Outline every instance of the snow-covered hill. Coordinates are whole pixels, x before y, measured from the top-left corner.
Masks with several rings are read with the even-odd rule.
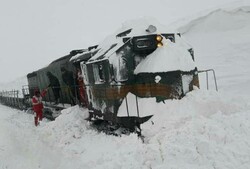
[[[250,6],[242,6],[244,7],[239,7],[229,10],[219,9],[212,12],[207,15],[192,21],[179,29],[183,35],[190,43],[194,48],[197,64],[200,69],[212,68],[216,70],[220,91],[225,92],[232,96],[243,96],[249,98],[250,92],[248,89],[248,85],[250,81],[249,75],[250,71],[249,67],[250,61]]]
[[[53,122],[45,122],[37,128],[33,128],[33,119],[32,115],[21,113],[0,105],[0,168],[28,168],[32,169],[39,168],[45,169],[52,168],[64,169],[69,168],[92,168],[97,169],[101,168],[118,169],[126,168],[133,169],[143,168],[164,169],[184,169],[188,168],[203,169],[250,169],[250,122],[250,93],[248,89],[250,78],[250,69],[248,65],[250,61],[250,11],[248,6],[218,9],[196,18],[179,27],[179,30],[194,48],[198,69],[212,68],[216,70],[219,92],[212,90],[208,91],[203,87],[187,94],[182,100],[169,100],[164,103],[149,105],[151,109],[156,110],[153,118],[142,126],[145,139],[145,144],[134,134],[117,137],[106,135],[93,130],[87,122],[83,120],[87,112],[76,106],[63,111],[61,116]]]

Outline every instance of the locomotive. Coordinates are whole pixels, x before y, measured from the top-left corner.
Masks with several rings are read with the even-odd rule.
[[[157,102],[163,102],[167,99],[180,99],[195,86],[199,87],[198,71],[195,65],[193,51],[191,47],[183,40],[180,34],[168,31],[164,27],[138,22],[140,23],[124,26],[119,30],[115,34],[111,35],[98,45],[92,46],[86,49],[73,50],[69,54],[58,59],[49,64],[48,66],[28,74],[27,76],[30,96],[32,96],[35,90],[50,87],[44,101],[53,107],[60,107],[60,105],[72,105],[79,104],[89,109],[89,119],[100,119],[131,129],[149,120],[155,112],[141,112],[141,107],[145,106],[143,100],[148,99],[153,99]]]

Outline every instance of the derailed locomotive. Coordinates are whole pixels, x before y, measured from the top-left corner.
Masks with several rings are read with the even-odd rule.
[[[129,28],[121,30],[117,33],[107,38],[98,45],[81,50],[73,50],[70,54],[56,60],[46,67],[27,75],[28,79],[30,94],[37,88],[43,89],[50,85],[49,95],[46,96],[45,101],[49,102],[55,105],[59,103],[64,104],[75,104],[80,103],[89,109],[90,118],[101,119],[130,128],[138,126],[151,118],[155,112],[147,113],[141,112],[140,109],[143,105],[142,99],[149,98],[155,98],[155,102],[160,102],[169,99],[180,99],[195,86],[199,87],[198,73],[194,61],[193,49],[187,45],[178,34],[166,31],[146,23],[145,25],[130,25]],[[82,84],[78,79],[82,78]]]

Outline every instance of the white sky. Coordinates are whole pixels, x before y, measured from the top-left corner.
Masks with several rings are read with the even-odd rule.
[[[120,27],[122,23],[127,20],[145,16],[151,16],[156,18],[163,24],[167,24],[176,21],[176,20],[201,11],[229,3],[236,0],[144,0],[128,0],[124,1],[118,0],[73,0],[75,1],[64,0],[0,0],[0,83],[9,82],[19,77],[24,76],[28,73],[43,67],[56,59],[67,54],[74,49],[81,49],[96,44],[108,35],[112,33]]]

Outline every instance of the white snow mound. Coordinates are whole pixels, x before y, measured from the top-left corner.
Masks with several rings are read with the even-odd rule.
[[[156,49],[153,53],[149,55],[142,61],[137,66],[134,72],[136,74],[146,72],[154,73],[159,72],[177,71],[178,70],[185,71],[189,71],[194,69],[195,68],[195,64],[188,50],[187,46],[183,43],[182,44],[183,41],[177,37],[176,38],[176,43],[172,43],[170,40],[166,40],[166,38],[163,42],[163,46]]]

